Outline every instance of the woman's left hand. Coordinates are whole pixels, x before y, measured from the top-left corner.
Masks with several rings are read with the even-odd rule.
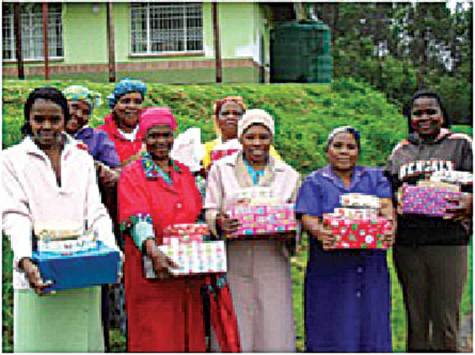
[[[391,227],[391,229],[387,230],[383,236],[383,240],[388,247],[390,247],[394,245],[396,232],[397,227],[395,221],[392,219],[390,219]]]
[[[447,198],[447,201],[456,204],[456,207],[450,207],[446,209],[446,213],[444,217],[446,219],[450,219],[458,221],[471,218],[473,214],[473,202],[472,197],[473,197],[472,193],[462,193],[459,197],[453,198]]]

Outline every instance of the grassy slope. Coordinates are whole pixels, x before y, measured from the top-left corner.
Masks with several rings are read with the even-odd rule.
[[[150,85],[145,105],[168,105],[178,117],[180,130],[196,125],[202,129],[203,141],[214,137],[211,115],[214,99],[229,95],[242,95],[250,107],[264,108],[273,114],[277,122],[276,146],[283,158],[303,174],[307,173],[325,164],[325,158],[322,153],[326,137],[332,127],[350,123],[362,131],[362,150],[361,163],[371,165],[383,165],[392,148],[405,134],[406,125],[397,108],[389,104],[381,94],[372,90],[368,87],[350,80],[340,80],[331,85],[306,84],[244,85],[190,85],[184,86]],[[20,140],[19,129],[23,120],[22,106],[31,88],[44,85],[44,81],[4,81],[3,94],[3,130],[2,135],[4,148]],[[11,351],[12,332],[11,253],[4,242],[3,257],[3,351]],[[307,252],[303,250],[292,262],[292,271],[294,294],[294,306],[297,331],[297,342],[299,351],[303,349],[303,279]],[[404,351],[405,343],[405,319],[401,292],[393,269],[390,255],[388,255],[391,275],[393,308],[392,312],[393,342],[394,351]],[[462,311],[465,314],[472,311],[472,266],[470,262],[470,272],[469,281],[463,296]],[[112,84],[105,84],[82,82],[91,88],[102,93],[104,98],[112,89]],[[113,349],[117,351],[125,351],[123,338],[114,330],[112,337]],[[94,112],[93,126],[97,126],[108,109],[105,104]],[[55,81],[48,84],[61,88],[73,83]],[[461,131],[471,134],[471,128],[456,127],[456,131]]]

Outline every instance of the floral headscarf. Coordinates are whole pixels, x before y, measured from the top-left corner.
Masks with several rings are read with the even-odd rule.
[[[100,93],[89,90],[88,88],[80,85],[72,85],[64,89],[63,93],[68,101],[85,101],[89,106],[91,112],[95,107],[100,106],[102,102]]]
[[[126,78],[122,80],[116,84],[113,91],[107,98],[109,107],[113,109],[117,103],[120,97],[128,93],[137,92],[141,94],[142,98],[144,98],[146,93],[146,86],[143,82],[139,80],[135,80]]]

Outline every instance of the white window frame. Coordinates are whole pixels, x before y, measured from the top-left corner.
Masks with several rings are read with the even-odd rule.
[[[36,7],[34,12],[32,7],[28,8],[22,5],[21,13],[22,47],[23,61],[44,61],[43,44],[42,38],[43,36],[41,29],[41,41],[35,40],[34,28],[33,24],[39,21],[42,27],[42,15],[41,8]],[[54,60],[59,60],[64,59],[63,32],[62,15],[62,5],[59,3],[59,9],[52,9],[50,4],[48,11],[48,58]],[[2,32],[5,25],[9,26],[9,42],[11,53],[11,57],[7,58],[3,58],[3,51],[2,54],[2,60],[5,62],[14,62],[17,60],[16,55],[16,43],[14,27],[14,22],[13,3],[5,3],[1,6],[11,6],[11,10],[9,14],[2,14]],[[53,31],[61,33],[59,39],[52,35]],[[41,55],[30,55],[38,51]],[[56,55],[57,52],[63,52],[60,56]]]
[[[130,56],[151,56],[170,55],[175,54],[179,55],[188,54],[202,54],[204,51],[204,38],[203,7],[202,3],[164,3],[156,2],[154,3],[131,3],[130,8]],[[182,37],[178,35],[183,44],[183,49],[153,49],[152,46],[153,29],[151,27],[151,9],[156,11],[162,10],[179,9],[182,11],[182,21],[183,27],[176,32],[182,31]],[[188,49],[189,31],[187,24],[187,10],[192,9],[200,13],[198,16],[192,16],[196,21],[199,17],[201,27],[195,41],[201,41],[201,47],[197,49]],[[133,12],[145,11],[145,31],[137,30],[134,31],[134,26],[133,22],[136,14],[138,14]],[[140,33],[145,40],[146,51],[133,50],[135,46],[141,45],[134,43],[134,32]],[[167,45],[173,46],[174,44],[171,40],[170,43],[164,42],[166,48]],[[177,37],[176,33],[171,35]],[[162,18],[166,20],[166,17]]]

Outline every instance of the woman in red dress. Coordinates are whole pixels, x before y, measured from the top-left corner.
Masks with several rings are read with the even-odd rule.
[[[142,105],[146,91],[146,85],[141,81],[128,79],[124,79],[115,85],[114,91],[107,97],[109,106],[111,109],[111,113],[105,116],[103,125],[97,128],[106,132],[108,136],[114,143],[122,166],[138,158],[140,150],[142,146],[142,137],[139,130],[140,115],[142,111]]]
[[[128,352],[201,352],[206,351],[202,304],[200,290],[204,280],[200,278],[174,277],[169,274],[168,268],[175,265],[156,247],[162,243],[162,230],[170,224],[195,223],[202,207],[201,196],[195,184],[193,176],[187,167],[180,163],[171,159],[169,155],[173,144],[173,134],[177,125],[174,117],[170,110],[165,108],[150,108],[142,115],[141,128],[147,150],[140,158],[124,168],[119,181],[119,218],[125,241],[125,265],[124,269],[126,298],[126,308],[128,315]],[[151,259],[157,279],[145,279],[142,258],[145,255]]]

